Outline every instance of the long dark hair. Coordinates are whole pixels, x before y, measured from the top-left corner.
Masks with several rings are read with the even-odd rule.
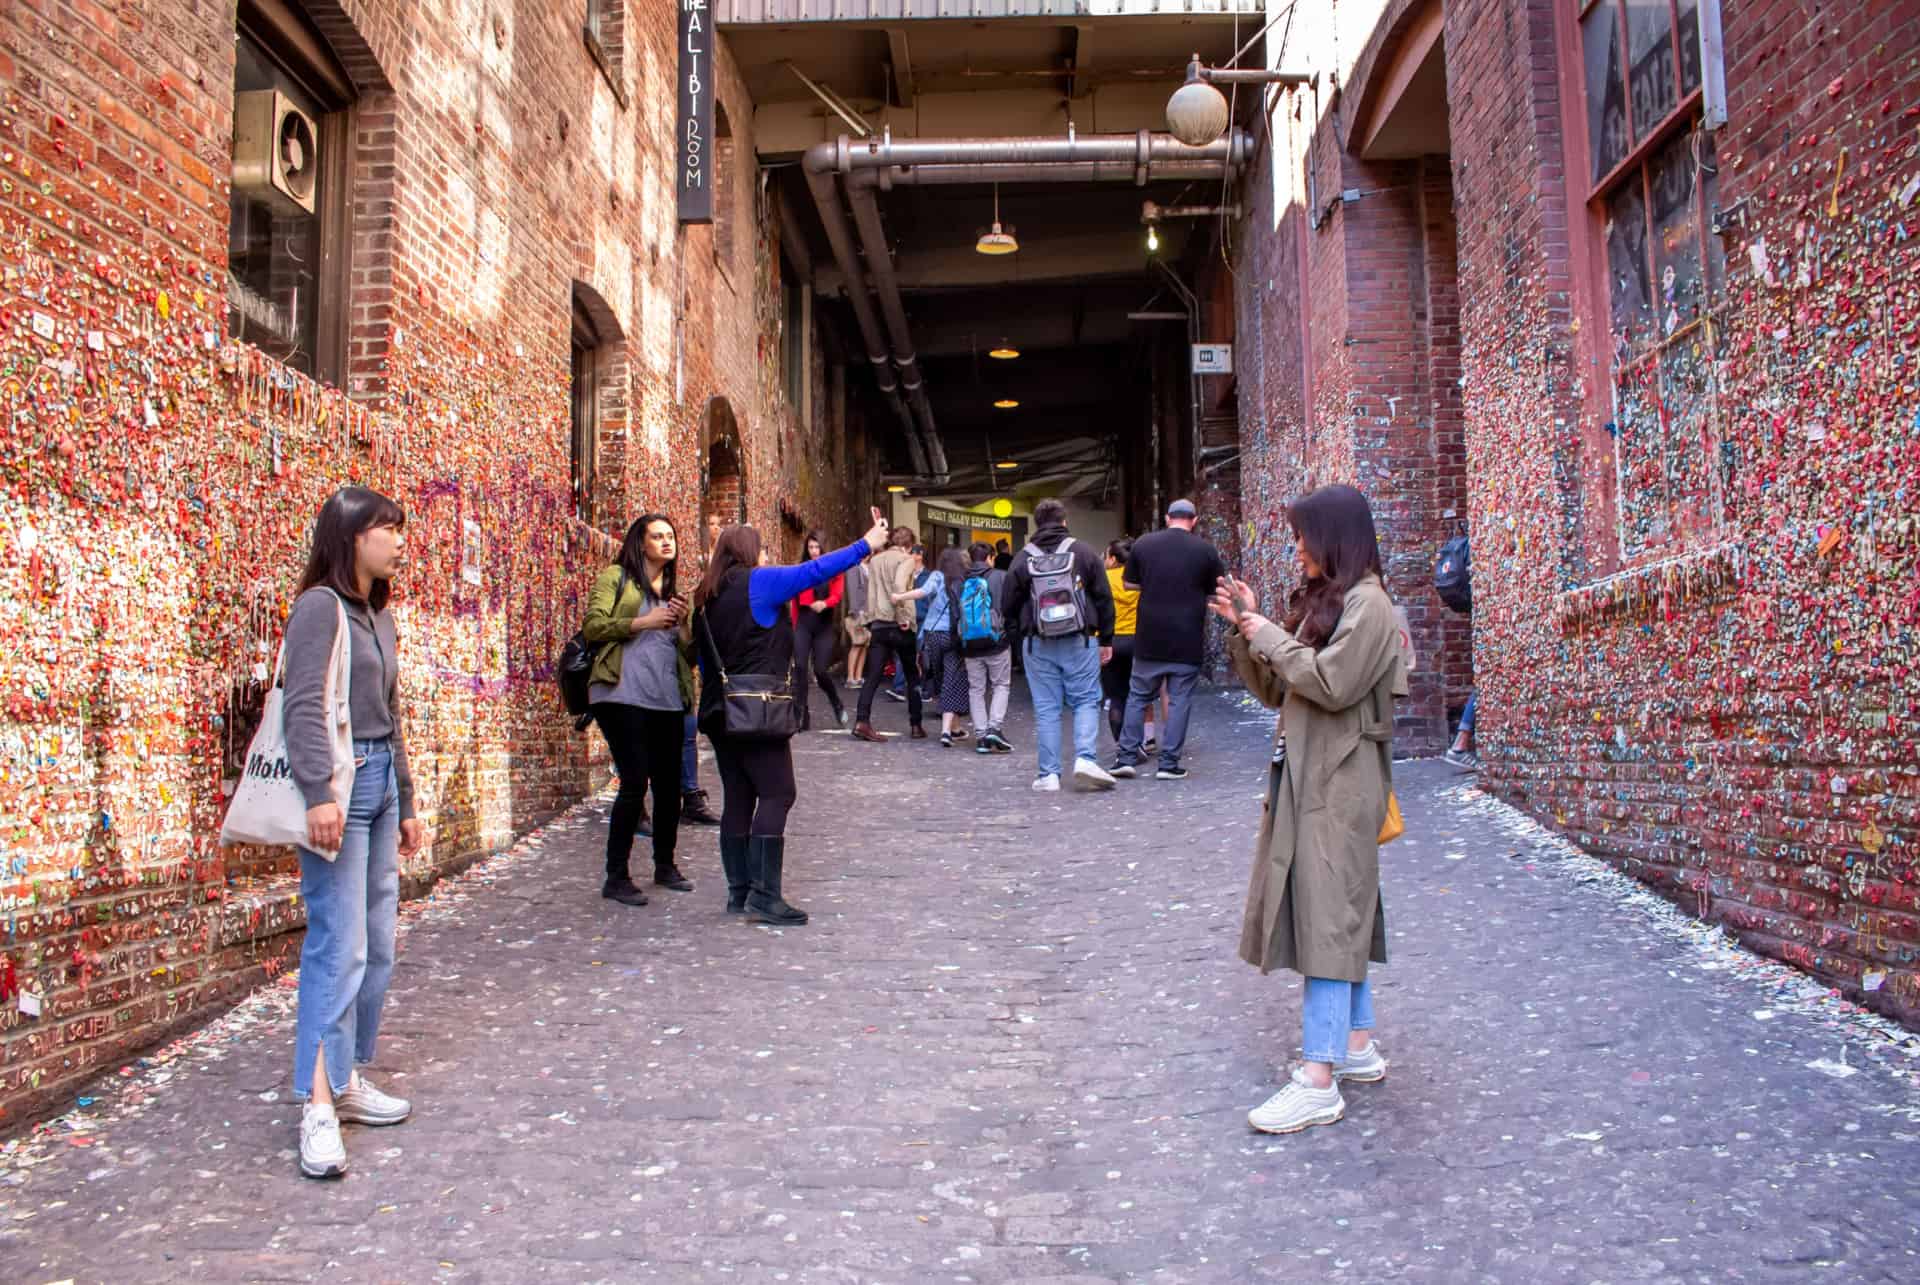
[[[696,608],[704,607],[716,596],[727,576],[736,569],[743,568],[750,572],[758,566],[762,547],[760,532],[752,526],[738,525],[724,528],[719,535],[703,576],[696,590],[694,604]]]
[[[809,543],[818,543],[822,557],[830,550],[825,535],[820,529],[808,530],[804,537],[801,551],[802,561],[811,560],[814,555],[807,553],[807,547]]]
[[[960,582],[966,578],[969,563],[967,554],[958,545],[948,545],[941,548],[937,562],[937,569],[942,576],[947,592],[957,592]]]
[[[646,571],[645,538],[648,527],[656,522],[665,523],[675,536],[676,557],[666,561],[663,568],[660,596],[661,601],[669,601],[675,596],[677,587],[677,528],[667,515],[655,512],[642,515],[632,523],[626,533],[615,563],[627,572],[629,580],[641,588],[644,595],[653,591]]]
[[[405,514],[400,505],[385,495],[364,487],[346,486],[335,493],[323,504],[314,526],[309,557],[297,593],[316,587],[326,587],[355,602],[362,600],[356,572],[356,540],[363,532],[374,527],[405,528]],[[373,612],[385,609],[391,589],[388,579],[374,579],[365,600]]]
[[[1319,488],[1291,504],[1286,512],[1294,535],[1321,570],[1321,574],[1308,580],[1290,596],[1285,625],[1301,642],[1317,649],[1325,646],[1338,625],[1346,593],[1369,574],[1384,579],[1383,563],[1370,506],[1360,491],[1345,485],[1331,485]]]

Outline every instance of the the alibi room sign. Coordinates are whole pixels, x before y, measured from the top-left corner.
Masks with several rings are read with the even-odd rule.
[[[678,107],[677,135],[678,219],[681,224],[713,222],[713,196],[712,177],[713,91],[711,23],[707,0],[679,0]]]

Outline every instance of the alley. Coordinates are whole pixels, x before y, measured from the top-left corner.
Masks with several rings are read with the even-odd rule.
[[[1406,763],[1398,776],[1410,830],[1383,860],[1394,962],[1378,974],[1388,1081],[1349,1089],[1346,1122],[1285,1139],[1249,1133],[1243,1120],[1296,1049],[1298,988],[1232,958],[1269,716],[1219,691],[1204,697],[1187,783],[1129,782],[1109,798],[1029,792],[1031,719],[1016,720],[1017,757],[803,736],[789,888],[814,923],[785,934],[723,918],[712,831],[696,831],[683,863],[701,886],[632,911],[596,897],[601,802],[444,886],[410,916],[379,1069],[419,1107],[404,1127],[348,1132],[353,1171],[336,1185],[297,1177],[287,1074],[291,989],[284,985],[81,1097],[84,1106],[0,1152],[0,1277],[10,1282],[177,1280],[1220,1282],[1251,1280],[1912,1280],[1920,1270],[1909,1212],[1920,1187],[1920,1043],[1833,1000],[1806,978],[1739,951],[1470,789],[1438,762]]]

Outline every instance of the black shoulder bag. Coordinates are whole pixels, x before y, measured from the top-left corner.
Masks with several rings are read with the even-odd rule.
[[[699,613],[701,628],[719,678],[720,711],[722,716],[721,733],[730,738],[749,741],[790,740],[798,731],[798,714],[792,690],[792,674],[727,674],[712,634],[705,610]]]
[[[581,630],[572,636],[563,646],[556,667],[556,677],[566,711],[577,718],[576,730],[583,730],[591,720],[589,697],[591,673],[605,647],[616,643],[595,644],[588,641]],[[622,567],[613,606],[616,612],[627,582],[627,571]]]

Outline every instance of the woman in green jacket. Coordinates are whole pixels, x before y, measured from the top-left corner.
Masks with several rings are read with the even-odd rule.
[[[630,879],[629,858],[644,810],[644,795],[651,782],[654,808],[652,831],[655,884],[680,892],[693,889],[673,860],[681,808],[683,723],[693,699],[688,601],[677,585],[677,540],[672,522],[661,513],[644,514],[629,527],[617,560],[598,574],[591,591],[583,632],[588,642],[603,644],[589,678],[590,709],[606,740],[619,774],[619,786],[609,823],[603,896],[634,907],[647,904],[647,894]]]
[[[1385,962],[1385,932],[1378,877],[1378,838],[1390,797],[1393,699],[1407,693],[1407,668],[1396,611],[1383,585],[1381,555],[1368,501],[1353,487],[1328,485],[1289,506],[1302,578],[1281,624],[1257,614],[1253,591],[1241,581],[1223,581],[1212,606],[1236,626],[1228,647],[1238,673],[1261,702],[1281,710],[1263,825],[1255,855],[1240,945],[1241,957],[1264,972],[1283,966],[1304,975],[1302,1062],[1285,1086],[1248,1117],[1261,1132],[1288,1133],[1343,1118],[1339,1081],[1381,1081],[1388,1065],[1371,1038],[1374,1016],[1367,964]]]

